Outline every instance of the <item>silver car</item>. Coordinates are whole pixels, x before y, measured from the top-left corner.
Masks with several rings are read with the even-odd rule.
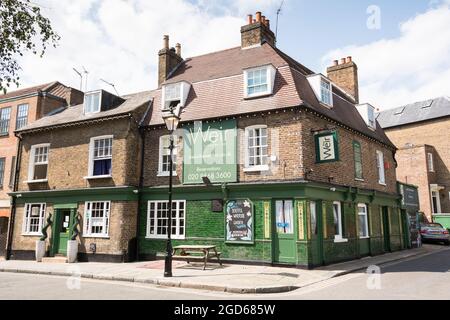
[[[422,242],[442,242],[446,245],[450,245],[450,238],[449,231],[442,226],[441,224],[437,223],[428,223],[426,224],[420,224],[420,235],[421,233]]]

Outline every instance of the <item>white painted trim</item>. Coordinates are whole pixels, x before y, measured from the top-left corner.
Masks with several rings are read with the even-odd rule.
[[[262,165],[258,166],[250,167],[243,168],[243,172],[254,172],[269,171],[269,166],[267,165]]]
[[[261,129],[266,129],[267,133],[267,149],[269,149],[269,130],[267,126],[268,125],[253,125],[245,128],[244,133],[244,147],[245,151],[244,154],[245,158],[244,165],[244,172],[261,171],[268,171],[270,166],[266,165],[250,166],[249,161],[249,155],[250,157],[249,150],[249,146],[248,142],[249,136],[249,132],[250,130]],[[270,157],[267,153],[267,157],[270,161]]]
[[[83,112],[85,115],[96,114],[101,112],[102,98],[102,90],[97,90],[93,91],[87,92],[84,94],[83,107]],[[85,107],[86,96],[95,94],[99,93],[100,95],[99,102],[98,111],[90,112],[86,112],[86,105]]]
[[[164,135],[159,137],[159,146],[158,167],[158,173],[157,175],[161,177],[167,177],[170,175],[170,171],[163,171],[162,156],[163,158],[163,139],[169,139],[169,145],[170,143],[170,135]],[[177,158],[178,150],[177,145],[174,143],[173,155]],[[176,171],[173,171],[173,175],[177,176],[177,175]],[[176,135],[173,136],[174,140],[178,139]],[[174,162],[175,168],[177,164],[177,161]]]
[[[36,180],[28,180],[24,182],[28,184],[39,183],[43,183],[48,182],[48,179],[38,179]]]
[[[384,155],[382,151],[378,150],[376,150],[376,159],[378,175],[379,178],[378,183],[381,185],[385,185],[386,187],[386,181],[384,163]]]
[[[427,162],[428,172],[435,172],[434,167],[434,158],[433,153],[429,152],[427,154]]]
[[[348,241],[348,239],[344,238],[335,238],[334,241],[334,243],[347,243]]]
[[[47,206],[46,208],[46,203],[25,203],[24,208],[23,220],[22,227],[22,235],[27,236],[42,236],[42,230],[44,223],[46,214]],[[29,225],[31,217],[31,215],[29,220],[28,218],[29,214],[29,210],[33,206],[40,206],[38,229],[41,231],[35,232],[29,232]]]
[[[47,167],[47,177],[48,175],[49,166],[50,148],[50,143],[42,143],[44,144],[40,144],[32,145],[30,149],[30,153],[28,169],[28,178],[27,182],[44,182],[48,179],[33,180],[35,165],[34,159],[35,157],[35,152],[37,148],[46,147],[48,148],[47,155],[47,163],[46,161]],[[46,163],[42,163],[40,164],[44,164]]]
[[[369,221],[368,217],[369,211],[368,213],[368,208],[367,204],[363,203],[358,203],[357,208],[358,209],[357,213],[358,219],[357,224],[358,228],[357,230],[359,234],[359,216],[365,216],[366,223],[365,232],[365,233],[367,236],[358,237],[361,239],[369,238],[370,237],[369,228]],[[359,211],[359,208],[363,208],[365,209],[365,213],[363,214],[362,215]]]
[[[273,94],[276,72],[277,69],[271,64],[268,64],[260,66],[243,69],[244,79],[244,98],[254,98],[262,96],[265,96]],[[267,87],[267,91],[250,94],[248,94],[248,73],[254,71],[259,71],[262,70],[266,71]]]
[[[84,227],[82,233],[82,237],[85,238],[109,238],[111,219],[112,202],[110,201],[85,201],[84,208],[84,214],[83,218],[85,220],[83,221]],[[104,228],[107,227],[107,233],[97,234],[93,234],[87,231],[89,226],[87,222],[87,217],[86,219],[88,203],[104,203],[104,204],[108,203],[108,209],[105,216],[105,211],[104,213],[103,220],[105,220],[107,214],[108,223],[103,225]],[[89,218],[92,218],[92,214],[91,217]],[[91,219],[90,222],[92,221]]]
[[[187,209],[186,205],[187,201],[185,200],[172,200],[177,203],[177,212],[175,220],[177,221],[177,234],[171,234],[171,239],[185,239],[186,231]],[[168,203],[168,200],[152,200],[147,202],[147,209],[146,230],[146,234],[145,239],[167,239],[167,234],[163,235],[154,234],[150,234],[150,204],[154,202],[155,209],[159,203]],[[179,203],[183,203],[184,210],[184,214],[183,219],[184,223],[183,226],[184,234],[180,235],[179,232]],[[158,217],[154,216],[155,223],[157,223]],[[155,225],[155,229],[158,227]]]
[[[343,230],[342,211],[342,203],[339,201],[333,201],[333,206],[332,204],[333,210],[333,220],[334,218],[334,209],[336,204],[338,206],[338,210],[337,214],[338,218],[339,232],[338,234],[335,234],[335,240],[339,240],[343,239]],[[335,231],[336,233],[336,230]]]
[[[105,135],[101,136],[93,137],[90,138],[89,147],[89,151],[88,149],[89,154],[88,171],[86,178],[92,179],[91,178],[96,176],[93,175],[94,165],[94,158],[93,160],[94,153],[94,149],[95,141],[105,139],[112,139],[111,146],[111,172],[112,172],[113,164],[113,153],[114,147],[113,149],[114,140],[114,136],[112,135]],[[104,175],[105,176],[99,176],[97,177],[104,178],[109,177],[109,174],[108,176]]]
[[[112,178],[112,175],[100,175],[98,176],[87,176],[83,177],[84,180],[88,180],[103,179],[108,179]]]

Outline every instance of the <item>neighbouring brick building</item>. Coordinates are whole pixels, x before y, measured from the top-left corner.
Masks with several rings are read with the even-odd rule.
[[[14,201],[13,214],[14,224],[10,254],[12,259],[34,259],[35,242],[42,236],[42,230],[49,218],[52,222],[47,232],[48,236],[46,241],[47,255],[51,256],[67,254],[67,241],[75,232],[75,226],[78,218],[79,261],[127,261],[134,258],[136,232],[140,159],[140,142],[138,126],[150,105],[150,94],[145,92],[122,97],[115,96],[105,91],[86,92],[83,103],[63,108],[15,132],[21,140],[20,159],[18,169],[18,191],[10,193]]]
[[[82,93],[79,91],[64,85],[58,82],[53,82],[37,86],[9,92],[5,94],[0,95],[0,256],[3,256],[6,243],[6,235],[8,227],[8,218],[10,214],[10,198],[7,193],[13,191],[14,183],[15,179],[14,175],[16,163],[18,143],[19,141],[13,132],[41,118],[59,108],[78,103],[82,100]]]
[[[397,174],[397,179],[402,182],[419,186],[420,210],[424,212],[428,220],[437,220],[450,228],[450,97],[441,97],[435,99],[419,102],[380,112],[377,118],[380,124],[384,128],[387,135],[398,148],[396,159],[398,163]]]
[[[213,244],[218,246],[224,259],[260,263],[277,263],[311,267],[405,248],[406,215],[401,213],[396,181],[394,156],[396,149],[375,120],[374,109],[370,104],[359,104],[357,67],[350,57],[335,62],[326,76],[315,73],[286,55],[275,46],[275,37],[266,18],[257,12],[255,21],[250,15],[248,24],[241,29],[242,46],[182,60],[180,44],[170,50],[168,37],[164,37],[164,47],[159,54],[159,88],[154,91],[152,111],[145,130],[142,202],[140,208],[139,252],[141,259],[152,259],[164,255],[167,233],[167,205],[168,175],[173,169],[175,176],[172,234],[175,244]],[[177,134],[176,167],[169,168],[167,130],[162,119],[163,110],[176,105],[182,108],[181,124]]]

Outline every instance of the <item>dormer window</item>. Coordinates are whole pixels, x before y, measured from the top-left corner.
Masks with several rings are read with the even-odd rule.
[[[162,104],[162,109],[167,110],[172,107],[176,108],[179,104],[182,107],[184,107],[186,103],[190,88],[190,84],[184,81],[177,83],[164,85],[162,88],[162,97],[163,95]]]
[[[85,94],[84,99],[84,113],[87,114],[97,113],[100,112],[101,108],[101,98],[102,96],[101,91],[97,91],[93,92],[90,92]]]
[[[356,106],[357,109],[361,116],[364,120],[369,128],[375,131],[376,127],[375,112],[375,108],[371,105],[367,103],[365,104],[361,104]]]
[[[275,78],[276,69],[271,65],[260,67],[244,70],[244,90],[246,98],[250,98],[260,96],[269,95],[273,93]]]
[[[333,85],[330,80],[321,74],[315,74],[307,77],[308,81],[316,96],[319,102],[323,105],[329,108],[333,107]]]
[[[332,87],[330,82],[322,78],[321,81],[320,86],[321,90],[321,97],[320,101],[325,104],[329,106],[333,105],[332,104]]]

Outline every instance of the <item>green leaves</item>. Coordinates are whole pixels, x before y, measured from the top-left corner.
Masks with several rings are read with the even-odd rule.
[[[60,39],[59,35],[53,31],[50,20],[41,14],[41,9],[38,5],[27,0],[0,0],[0,92],[6,93],[6,91],[12,84],[19,85],[19,73],[21,69],[17,61],[18,57],[30,52],[41,57],[45,54],[48,45],[55,47]]]

